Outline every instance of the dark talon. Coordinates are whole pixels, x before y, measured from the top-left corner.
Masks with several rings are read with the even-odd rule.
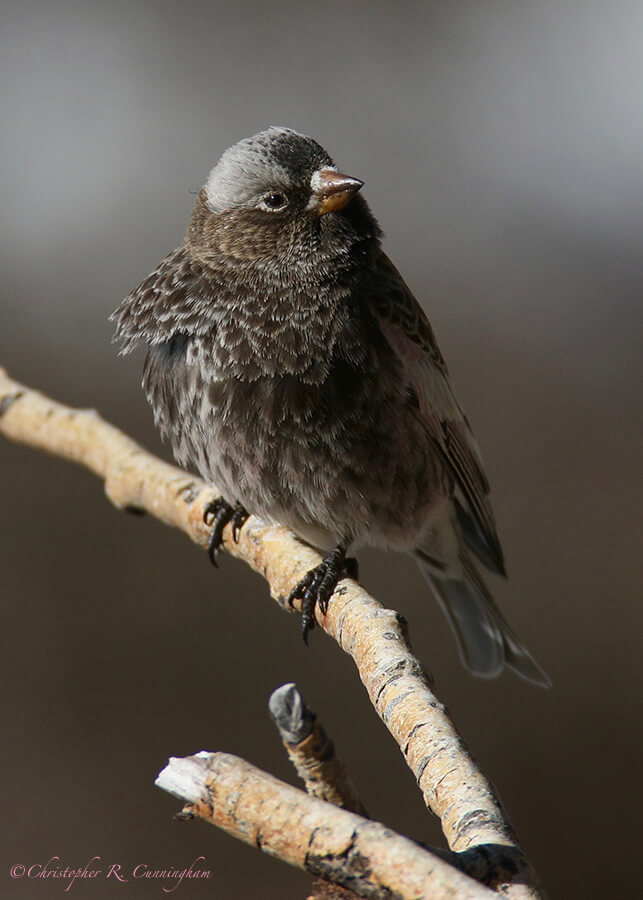
[[[288,600],[291,607],[296,599],[302,599],[302,635],[304,642],[308,644],[308,634],[315,626],[314,610],[317,604],[322,613],[326,614],[331,597],[339,581],[344,576],[346,568],[345,561],[345,555],[347,544],[338,544],[324,559],[320,565],[309,571],[290,593]]]
[[[208,553],[213,566],[218,567],[217,554],[223,543],[223,531],[228,523],[232,523],[233,537],[236,543],[238,540],[239,532],[249,515],[239,503],[234,507],[220,497],[211,501],[205,508],[203,517],[205,524],[212,528],[208,542]]]
[[[314,613],[316,598],[314,593],[307,593],[304,599],[302,610],[302,638],[306,647],[308,644],[308,634],[315,626],[315,622]]]
[[[238,543],[241,529],[249,517],[249,513],[239,504],[235,508],[231,519],[232,529],[233,542]]]

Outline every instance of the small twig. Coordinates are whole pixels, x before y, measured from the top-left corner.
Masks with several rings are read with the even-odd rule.
[[[312,874],[320,876],[373,900],[433,900],[438,897],[445,900],[481,900],[493,897],[493,893],[436,856],[382,825],[308,795],[230,754],[204,752],[182,759],[173,758],[157,778],[156,785],[188,803],[187,812],[218,826],[233,836]]]
[[[295,684],[290,683],[282,686],[274,691],[269,700],[269,708],[291,762],[303,782],[307,793],[364,817],[368,817],[344,764],[337,754],[334,746],[314,712],[306,704]]]
[[[450,848],[462,856],[468,868],[512,900],[533,900],[542,897],[535,874],[523,853],[497,795],[481,773],[444,708],[431,689],[429,677],[409,647],[404,620],[396,612],[384,608],[353,581],[344,578],[335,593],[325,615],[316,609],[316,621],[353,659],[373,705],[402,750],[404,758],[415,775],[427,805],[439,818]],[[73,410],[15,382],[0,369],[0,431],[8,437],[84,465],[105,480],[105,491],[116,507],[143,510],[180,529],[203,548],[207,545],[208,531],[203,522],[204,508],[216,493],[201,480],[158,460],[91,410]],[[233,542],[230,526],[223,532],[226,549],[266,577],[273,595],[285,609],[290,591],[308,571],[322,561],[318,553],[281,526],[267,525],[251,517],[243,528],[238,543]]]
[[[333,743],[328,737],[316,715],[308,706],[294,683],[288,683],[275,690],[269,699],[269,709],[290,760],[302,781],[308,794],[363,816],[368,817],[358,797],[344,764],[336,754]],[[312,892],[306,900],[356,900],[354,892],[317,876],[313,878]]]
[[[294,683],[288,683],[275,690],[269,698],[269,709],[290,760],[302,781],[308,794],[368,818],[344,764],[337,755],[334,746],[314,712],[308,706]],[[312,892],[306,900],[355,900],[356,893],[317,876],[313,879]]]

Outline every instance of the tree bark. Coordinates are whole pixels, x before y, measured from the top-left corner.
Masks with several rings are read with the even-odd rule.
[[[184,813],[198,816],[235,837],[304,870],[332,881],[360,896],[381,900],[436,900],[483,900],[494,897],[494,893],[408,839],[396,834],[384,826],[304,793],[230,754],[203,752],[195,756],[171,760],[157,778],[156,784],[189,804]]]

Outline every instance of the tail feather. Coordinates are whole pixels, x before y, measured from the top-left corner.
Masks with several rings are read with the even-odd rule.
[[[544,687],[550,687],[552,682],[515,635],[495,604],[479,574],[466,554],[462,554],[463,577],[459,579],[452,578],[441,572],[425,553],[419,549],[415,554],[422,572],[429,583],[453,630],[463,665],[475,675],[488,678],[497,677],[506,665],[522,678]]]

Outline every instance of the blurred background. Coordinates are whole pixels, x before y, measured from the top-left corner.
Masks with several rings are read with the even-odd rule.
[[[638,2],[467,0],[414,3],[127,2],[3,0],[0,32],[2,168],[0,363],[14,376],[66,403],[95,409],[166,459],[139,385],[144,355],[117,359],[107,318],[122,298],[181,240],[198,189],[223,149],[270,124],[287,125],[317,137],[344,170],[366,181],[365,193],[387,236],[385,246],[429,314],[485,456],[511,578],[491,585],[512,624],[554,681],[548,693],[506,674],[496,682],[477,681],[463,672],[447,625],[411,561],[393,554],[363,553],[362,582],[409,619],[412,641],[485,773],[493,780],[552,898],[634,897],[638,804],[632,794],[641,757],[641,495],[640,336],[643,278],[643,6]],[[2,895],[27,898],[63,897],[62,884],[9,880],[9,866],[60,860],[79,867],[96,855],[107,864],[185,867],[201,855],[213,878],[179,887],[186,898],[302,898],[310,878],[204,825],[173,822],[179,804],[152,784],[168,756],[217,749],[233,752],[284,779],[294,780],[267,714],[267,697],[281,683],[295,680],[334,738],[372,815],[418,840],[441,842],[394,742],[374,714],[348,658],[319,631],[304,648],[297,616],[287,616],[269,600],[266,585],[241,564],[224,557],[219,573],[185,538],[155,521],[120,514],[106,502],[98,480],[76,467],[0,440],[0,567],[2,591],[3,796],[10,821],[2,848]],[[113,882],[74,883],[75,898],[114,898]],[[159,882],[123,886],[132,899],[161,896]]]

